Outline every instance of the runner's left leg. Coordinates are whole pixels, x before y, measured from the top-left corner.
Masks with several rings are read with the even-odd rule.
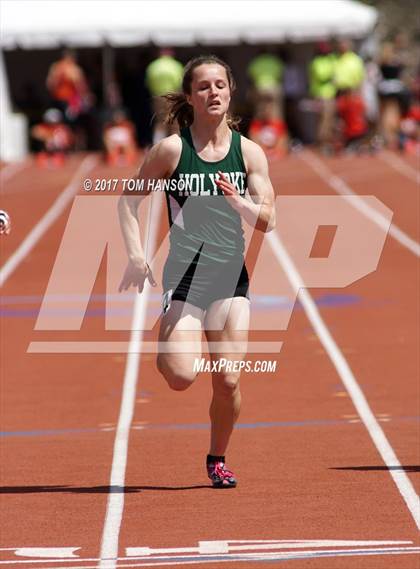
[[[218,369],[212,374],[213,396],[210,408],[211,430],[210,455],[223,456],[227,448],[234,425],[239,415],[241,402],[239,383],[240,371],[238,371],[239,362],[243,361],[247,350],[250,307],[249,301],[245,296],[218,300],[212,303],[207,311],[204,325],[212,363],[217,361]],[[226,366],[221,364],[226,361]],[[211,345],[215,342],[219,345]]]

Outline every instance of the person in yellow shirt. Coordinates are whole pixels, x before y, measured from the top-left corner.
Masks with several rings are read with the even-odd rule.
[[[309,90],[312,97],[317,99],[320,111],[317,132],[317,142],[324,151],[329,151],[332,149],[335,111],[335,100],[337,89],[334,82],[336,62],[336,55],[333,53],[331,45],[325,41],[321,41],[316,47],[316,54],[309,66]]]
[[[253,116],[253,125],[255,126],[261,116],[266,115],[267,99],[267,94],[269,94],[270,102],[270,120],[280,121],[283,129],[283,101],[282,84],[284,65],[281,58],[274,53],[264,50],[251,60],[247,69],[247,73],[252,85],[251,98],[254,107]]]
[[[280,57],[273,54],[264,52],[252,59],[248,67],[248,74],[256,90],[266,90],[280,87],[283,74],[283,63]]]
[[[160,50],[159,56],[148,65],[145,72],[145,82],[150,94],[153,98],[154,124],[153,135],[153,144],[155,144],[168,135],[173,134],[164,123],[162,119],[165,109],[161,107],[164,103],[163,96],[171,92],[177,92],[181,90],[183,73],[183,65],[175,59],[173,50],[166,48]]]
[[[351,40],[347,39],[343,39],[338,42],[338,56],[335,63],[334,80],[334,84],[338,91],[356,90],[361,86],[364,78],[364,64],[362,58],[357,55],[353,50],[353,44]]]

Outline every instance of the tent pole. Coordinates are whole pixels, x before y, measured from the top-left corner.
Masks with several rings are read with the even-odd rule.
[[[105,43],[102,49],[102,90],[104,107],[107,110],[115,106],[115,103],[113,93],[115,86],[115,55],[113,47]]]
[[[7,114],[11,113],[11,105],[9,83],[5,66],[3,50],[0,48],[0,108],[2,113]]]
[[[13,113],[10,94],[10,88],[4,58],[4,54],[2,49],[0,49],[0,159],[6,161],[15,161],[22,160],[28,154],[28,122],[26,116],[22,113]]]

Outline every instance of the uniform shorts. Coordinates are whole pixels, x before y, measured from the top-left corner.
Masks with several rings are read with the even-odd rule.
[[[247,270],[243,259],[225,262],[201,260],[199,252],[189,265],[172,259],[169,257],[166,262],[163,273],[163,284],[164,296],[163,306],[164,314],[169,308],[171,300],[178,300],[189,303],[206,311],[211,303],[224,298],[243,297],[249,298],[249,279]]]

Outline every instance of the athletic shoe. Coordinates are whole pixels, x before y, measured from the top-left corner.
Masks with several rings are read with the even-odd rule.
[[[236,487],[237,483],[233,473],[226,468],[224,463],[220,461],[207,464],[207,471],[209,479],[212,480],[213,486],[215,488],[232,488]]]

